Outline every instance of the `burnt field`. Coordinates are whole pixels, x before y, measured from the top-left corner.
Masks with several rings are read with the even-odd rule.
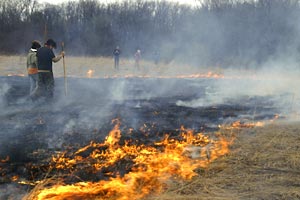
[[[103,142],[108,134],[115,127],[111,120],[118,119],[119,123],[119,129],[122,134],[119,143],[123,144],[127,141],[131,141],[136,145],[153,145],[157,141],[161,141],[167,133],[172,138],[178,138],[182,131],[182,127],[191,129],[196,133],[200,132],[208,136],[214,137],[212,133],[220,129],[219,125],[226,125],[231,126],[235,121],[240,121],[239,125],[253,124],[259,121],[270,121],[279,115],[283,118],[282,108],[278,104],[277,100],[282,95],[289,96],[289,94],[280,94],[276,96],[264,95],[242,95],[238,96],[224,95],[219,89],[219,85],[225,85],[233,80],[219,79],[141,78],[110,78],[94,79],[68,78],[68,95],[64,96],[64,80],[60,78],[56,79],[55,97],[53,102],[41,100],[33,102],[27,97],[29,86],[28,77],[0,77],[1,86],[0,139],[1,178],[0,182],[1,194],[0,199],[13,198],[17,199],[28,193],[38,181],[46,177],[49,170],[51,157],[58,152],[71,151],[86,146],[92,141],[98,143]],[[85,181],[97,181],[105,177],[102,169],[101,174],[95,179],[90,172],[83,173],[73,169],[76,176]],[[77,182],[72,179],[67,179],[67,183]],[[54,176],[55,169],[49,175]],[[120,167],[124,171],[131,171]],[[18,195],[13,194],[18,190]],[[73,170],[67,170],[69,174]]]

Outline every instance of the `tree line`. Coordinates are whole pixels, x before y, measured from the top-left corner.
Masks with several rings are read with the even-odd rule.
[[[300,0],[213,0],[199,1],[196,7],[162,1],[152,1],[140,0],[106,4],[96,0],[89,0],[69,1],[60,5],[40,4],[35,0],[0,0],[0,54],[21,54],[26,53],[32,40],[37,39],[44,42],[46,38],[52,38],[59,42],[64,41],[68,55],[101,56],[111,56],[114,48],[120,46],[123,57],[131,57],[137,48],[141,49],[144,59],[152,59],[154,52],[159,53],[162,62],[168,63],[173,61],[201,65],[220,65],[224,66],[260,64],[272,59],[282,56],[297,56],[299,52],[300,8]]]

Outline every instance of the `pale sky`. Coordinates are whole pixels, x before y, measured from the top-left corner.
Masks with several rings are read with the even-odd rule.
[[[198,1],[199,4],[199,0],[166,0],[172,2],[177,2],[181,4],[196,5]],[[57,4],[69,1],[67,0],[39,0],[37,1],[41,3],[46,2],[54,4]],[[101,0],[100,2],[106,3],[117,2],[122,2],[122,0]]]

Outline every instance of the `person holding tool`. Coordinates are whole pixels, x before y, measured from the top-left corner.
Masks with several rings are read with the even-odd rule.
[[[37,56],[38,64],[38,88],[36,94],[36,96],[40,96],[45,97],[51,99],[53,99],[54,89],[54,79],[52,67],[52,62],[57,62],[63,58],[65,54],[64,50],[57,56],[56,57],[53,51],[56,47],[56,42],[52,39],[48,39],[44,46],[44,47],[39,48],[36,55]]]

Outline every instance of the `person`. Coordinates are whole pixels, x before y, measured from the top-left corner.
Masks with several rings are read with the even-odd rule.
[[[38,65],[38,91],[36,95],[38,96],[42,96],[53,99],[54,87],[54,79],[52,67],[52,62],[58,62],[65,54],[63,50],[57,57],[52,50],[56,48],[56,42],[52,39],[48,39],[44,46],[44,47],[39,48],[36,55],[37,55]]]
[[[30,87],[29,96],[33,96],[32,95],[37,88],[38,84],[38,65],[36,53],[37,51],[41,46],[39,42],[35,40],[33,42],[32,40],[31,48],[28,53],[27,56],[27,69],[28,75],[30,82]]]
[[[154,61],[155,65],[158,65],[160,60],[160,55],[158,51],[154,51]]]
[[[114,50],[113,52],[114,60],[114,67],[117,71],[119,68],[119,57],[121,53],[121,51],[118,45]]]
[[[138,48],[135,54],[134,53],[135,61],[135,65],[136,69],[140,70],[138,69],[140,69],[139,61],[140,63],[141,55],[141,50],[139,49]]]

